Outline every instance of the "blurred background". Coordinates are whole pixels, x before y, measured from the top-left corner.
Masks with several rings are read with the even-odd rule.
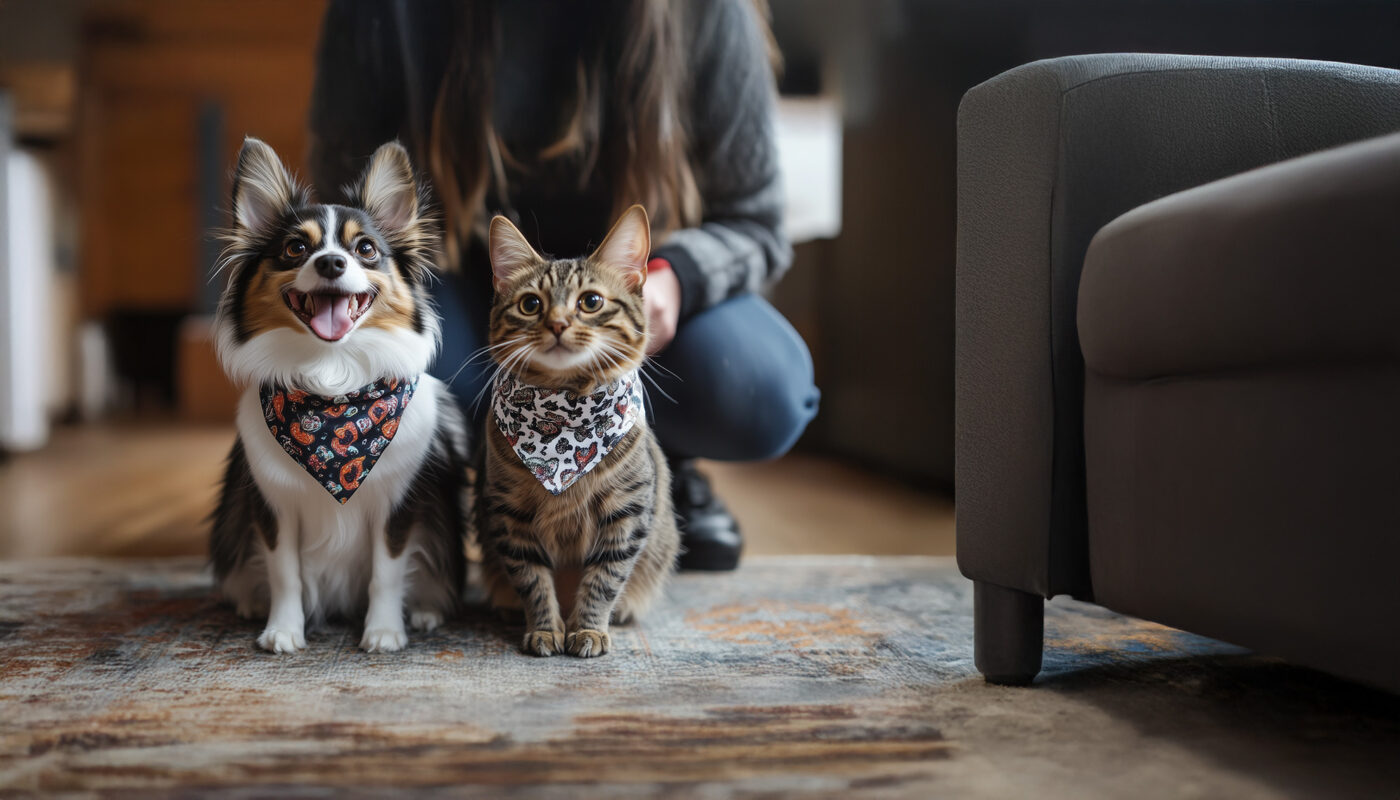
[[[200,553],[223,456],[232,440],[233,393],[222,378],[209,343],[209,316],[220,287],[207,278],[218,247],[208,232],[224,223],[232,159],[244,134],[257,134],[299,169],[307,148],[306,117],[323,2],[308,0],[2,0],[0,12],[0,460],[0,556],[89,553],[122,555]],[[779,131],[797,262],[772,297],[811,346],[824,399],[821,412],[794,453],[770,464],[708,466],[745,527],[750,552],[952,553],[953,523],[953,304],[956,107],[966,88],[1025,61],[1075,53],[1134,51],[1301,57],[1400,67],[1400,3],[1371,0],[771,0],[774,32],[785,61]],[[872,436],[863,419],[893,420],[900,434]]]

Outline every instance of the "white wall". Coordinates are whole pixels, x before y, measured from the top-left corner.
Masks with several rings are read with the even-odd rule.
[[[834,98],[782,98],[778,105],[776,133],[786,205],[785,220],[787,234],[794,243],[838,236],[841,228],[842,123],[839,104]]]
[[[40,448],[47,440],[52,373],[59,359],[54,359],[51,288],[54,274],[51,179],[41,162],[30,154],[10,148],[10,108],[6,98],[0,97],[0,334],[0,449],[25,450]]]

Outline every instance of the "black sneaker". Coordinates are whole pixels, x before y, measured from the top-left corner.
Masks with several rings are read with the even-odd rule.
[[[708,479],[697,470],[694,459],[671,462],[673,504],[682,538],[683,554],[679,557],[678,565],[681,570],[730,571],[738,566],[743,544],[738,524],[725,505],[714,494]]]

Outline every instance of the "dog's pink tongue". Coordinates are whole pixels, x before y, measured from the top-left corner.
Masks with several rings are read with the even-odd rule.
[[[353,323],[350,317],[350,295],[319,295],[315,297],[316,309],[309,325],[317,335],[326,340],[338,340],[351,330]]]

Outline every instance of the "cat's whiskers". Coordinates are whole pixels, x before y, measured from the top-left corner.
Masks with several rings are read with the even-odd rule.
[[[657,380],[646,372],[645,367],[645,362],[642,369],[638,371],[644,381],[642,387],[645,397],[646,402],[650,403],[649,391],[645,382],[649,381],[656,390],[664,397],[674,404],[678,401],[662,388]]]
[[[677,380],[684,380],[678,375],[661,364],[649,358],[645,358],[642,365],[643,369],[650,367],[654,368]],[[640,336],[647,337],[645,332],[634,328],[633,330]]]
[[[515,368],[526,358],[532,355],[534,347],[526,345],[506,353],[496,360],[496,366],[473,399],[470,405],[473,409],[477,408],[484,396],[492,389],[503,372],[513,373]],[[513,340],[501,344],[511,344],[518,340]],[[529,337],[518,337],[522,340]]]
[[[620,365],[617,359],[604,350],[600,349],[597,353],[598,365],[597,382],[604,383],[608,382],[608,377],[610,373],[614,373],[619,369]]]
[[[598,383],[605,383],[603,372],[614,370],[619,366],[617,360],[608,353],[614,349],[605,342],[600,342],[594,352],[595,361],[598,370],[595,374],[595,381]]]
[[[475,412],[484,396],[493,389],[500,371],[499,365],[487,378],[469,404],[469,407]]]
[[[660,371],[666,375],[679,381],[684,381],[681,377],[655,360],[648,358],[643,361],[643,368],[650,367]]]
[[[509,374],[517,375],[519,368],[529,361],[533,359],[537,348],[529,343],[511,352],[502,362],[499,369]]]
[[[597,386],[603,383],[602,376],[599,371],[603,368],[601,361],[601,353],[595,348],[591,348],[587,351],[588,361],[586,365],[586,370],[591,382],[592,386]]]
[[[526,335],[521,335],[498,343],[479,348],[470,355],[470,361],[474,361],[484,356],[490,358],[493,351],[526,341],[529,337]]]
[[[638,368],[638,373],[644,380],[642,387],[644,402],[650,403],[649,389],[646,385],[646,380],[650,382],[660,394],[672,403],[678,402],[662,388],[657,380],[646,372],[646,367],[652,363],[649,359],[644,358]],[[622,366],[621,360],[628,358],[628,353],[615,345],[604,342],[599,345],[605,357],[609,359],[609,366],[615,370]]]
[[[447,383],[451,385],[465,368],[469,365],[478,361],[484,356],[491,359],[491,352],[497,349],[509,346],[518,343],[526,338],[522,336],[493,345],[489,345],[475,351],[466,358],[454,372],[451,377],[447,379]]]

